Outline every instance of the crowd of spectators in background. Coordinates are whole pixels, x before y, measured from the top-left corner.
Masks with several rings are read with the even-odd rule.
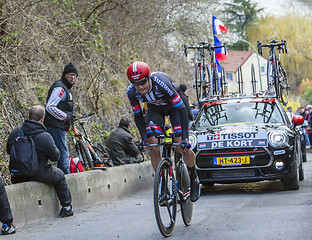
[[[306,148],[311,148],[312,136],[312,120],[311,116],[312,110],[312,105],[308,105],[305,107],[298,107],[295,113],[295,115],[301,115],[305,120],[304,125],[303,123],[302,128],[304,131],[306,142]]]

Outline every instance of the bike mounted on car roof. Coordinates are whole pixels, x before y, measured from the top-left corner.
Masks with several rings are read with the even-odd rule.
[[[187,49],[197,49],[197,57],[195,67],[195,80],[194,87],[196,90],[196,94],[198,103],[200,103],[203,99],[212,97],[217,96],[221,96],[223,97],[226,92],[226,87],[224,69],[225,68],[221,67],[221,75],[219,78],[218,71],[218,67],[216,62],[216,58],[215,49],[220,48],[224,48],[226,53],[226,45],[216,46],[212,46],[206,42],[202,42],[197,46],[184,46],[184,53],[187,58]],[[210,67],[206,62],[205,50],[209,51],[210,59]]]
[[[269,57],[267,61],[267,76],[268,94],[279,99],[284,106],[286,106],[288,102],[289,88],[287,77],[284,68],[282,67],[280,58],[282,53],[287,53],[287,47],[286,40],[281,40],[279,44],[277,40],[273,40],[268,44],[262,44],[258,39],[257,43],[258,53],[262,55],[262,47],[266,47],[270,48],[270,53]],[[278,50],[278,57],[276,54],[276,50]]]
[[[72,138],[75,148],[80,160],[82,161],[83,166],[89,169],[105,169],[106,167],[110,167],[114,166],[114,165],[107,151],[105,144],[98,142],[92,143],[84,124],[86,123],[80,120],[90,117],[96,113],[92,112],[91,113],[87,113],[82,116],[77,118],[75,116],[71,124],[72,131]],[[77,122],[82,129],[80,132],[76,126]]]

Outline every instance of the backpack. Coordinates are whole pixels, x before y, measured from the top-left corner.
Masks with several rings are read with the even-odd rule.
[[[24,135],[23,131],[20,128],[20,131],[18,135],[14,140],[12,144],[11,150],[10,157],[9,167],[11,175],[15,177],[30,177],[34,175],[38,170],[39,169],[36,148],[33,140],[32,137]]]
[[[72,173],[83,172],[84,170],[81,160],[78,157],[76,158],[71,157],[73,158],[68,158],[70,165],[70,173]]]

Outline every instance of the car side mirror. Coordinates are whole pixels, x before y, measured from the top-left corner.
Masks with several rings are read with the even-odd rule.
[[[294,116],[292,119],[292,124],[293,122],[295,126],[299,126],[303,124],[304,122],[304,118],[301,116]]]

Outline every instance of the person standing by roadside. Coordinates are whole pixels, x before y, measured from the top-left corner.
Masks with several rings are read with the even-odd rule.
[[[61,79],[55,82],[50,88],[48,92],[46,108],[46,115],[44,121],[44,125],[46,126],[47,130],[53,137],[56,145],[60,151],[61,155],[57,165],[65,174],[69,174],[69,153],[66,141],[66,132],[68,131],[73,118],[73,99],[71,91],[72,86],[74,85],[78,77],[78,72],[76,68],[72,63],[68,63],[65,67]]]
[[[12,213],[8,199],[4,183],[2,179],[0,177],[0,220],[3,224],[1,230],[1,231],[3,235],[7,235],[16,233],[16,228],[13,224],[13,217]]]
[[[290,106],[288,107],[287,108],[287,112],[286,113],[288,117],[290,122],[292,122],[292,118],[296,115],[295,114],[292,110],[292,107]]]
[[[11,155],[11,146],[21,130],[26,136],[32,137],[36,148],[39,168],[35,174],[29,177],[18,177],[11,175],[12,184],[30,181],[38,181],[49,185],[53,185],[62,207],[58,217],[68,217],[74,214],[71,202],[72,200],[65,176],[62,170],[51,165],[48,161],[58,161],[60,156],[60,152],[55,143],[51,135],[47,132],[43,122],[45,114],[44,106],[36,105],[30,108],[27,121],[26,119],[22,125],[15,128],[13,130],[10,134],[7,141],[7,153]]]
[[[308,135],[310,143],[311,145],[312,139],[311,137],[312,133],[312,129],[311,131],[312,123],[310,117],[310,110],[306,108],[304,112],[305,114],[304,113],[304,118],[308,123],[308,127],[306,127],[306,131]]]

